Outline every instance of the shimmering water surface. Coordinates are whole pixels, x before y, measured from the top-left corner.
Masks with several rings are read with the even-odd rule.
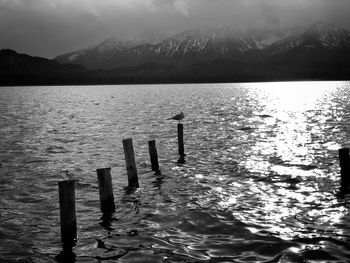
[[[349,195],[340,191],[338,155],[338,148],[348,145],[350,133],[350,82],[292,82],[282,83],[179,85],[101,86],[49,87],[0,87],[0,262],[269,262],[350,262],[350,234]],[[60,235],[58,193],[57,181],[66,179],[67,170],[77,179],[76,200],[78,227],[78,241],[70,258],[62,259]],[[112,167],[112,172],[116,210],[111,221],[105,222],[101,218],[95,168]],[[131,194],[123,188],[127,185],[122,138],[133,137],[141,188]],[[182,110],[186,116],[184,120],[186,164],[178,166],[176,122],[165,119]],[[156,139],[162,175],[157,177],[150,170],[147,140]]]

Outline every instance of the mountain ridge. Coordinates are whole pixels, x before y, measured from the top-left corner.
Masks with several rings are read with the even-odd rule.
[[[58,56],[55,59],[61,63],[75,63],[80,64],[89,69],[110,69],[131,66],[136,66],[148,63],[171,64],[178,67],[186,67],[192,64],[218,59],[230,59],[238,61],[256,61],[283,52],[287,51],[304,43],[308,43],[308,48],[315,44],[332,49],[342,47],[350,48],[350,32],[326,22],[318,21],[307,28],[303,30],[299,28],[291,29],[261,29],[255,28],[245,29],[224,25],[211,27],[197,28],[181,32],[154,44],[144,43],[136,43],[133,45],[123,45],[123,48],[119,48],[116,44],[108,46],[115,46],[109,53],[100,55],[96,50],[105,43],[108,39],[102,42],[94,48],[87,50],[79,51]],[[74,56],[74,60],[68,59]]]
[[[148,83],[223,82],[277,81],[292,80],[350,80],[350,35],[348,31],[331,24],[318,22],[303,30],[284,30],[280,31],[265,29],[234,30],[228,27],[199,29],[185,31],[156,44],[129,42],[120,42],[113,39],[109,39],[94,47],[81,53],[70,53],[61,59],[89,52],[89,56],[83,56],[73,61],[81,64],[62,64],[56,60],[34,57],[9,50],[0,50],[0,85],[75,84],[127,84]]]
[[[85,70],[84,66],[72,64],[62,64],[54,60],[40,57],[36,57],[25,54],[17,53],[16,51],[9,49],[4,49],[0,51],[0,65],[1,73],[8,73],[20,71],[29,73],[61,71],[61,72],[68,71],[78,71]]]

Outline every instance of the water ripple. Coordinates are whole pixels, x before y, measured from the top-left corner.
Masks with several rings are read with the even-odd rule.
[[[350,232],[349,193],[340,193],[337,151],[341,146],[348,146],[350,113],[348,102],[350,97],[350,82],[292,82],[282,83],[179,85],[60,87],[1,87],[0,112],[0,261],[9,262],[115,262],[346,262],[350,260]],[[63,254],[60,241],[57,181],[69,178],[77,179],[76,198],[78,225],[78,242],[71,254]],[[111,217],[103,217],[99,208],[98,189],[95,168],[112,167],[112,172],[116,211]],[[133,137],[141,188],[133,192],[125,191],[127,181],[121,139]],[[186,164],[177,165],[176,124],[165,119],[180,111],[184,111]],[[156,139],[162,174],[157,176],[150,172],[147,143],[151,139]]]

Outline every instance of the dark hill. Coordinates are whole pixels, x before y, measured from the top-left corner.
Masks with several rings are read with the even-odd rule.
[[[35,57],[24,54],[20,54],[10,49],[0,50],[0,85],[28,85],[35,84],[58,83],[64,82],[71,78],[75,78],[80,73],[85,72],[85,68],[80,65],[67,64],[63,65],[54,60],[39,57]]]
[[[24,54],[19,54],[13,50],[7,49],[3,49],[5,50],[0,50],[0,68],[2,73],[36,73],[59,72],[76,71],[80,71],[84,70],[84,67],[80,65],[67,64],[63,65],[54,60],[50,60],[45,58],[38,57],[34,57]]]

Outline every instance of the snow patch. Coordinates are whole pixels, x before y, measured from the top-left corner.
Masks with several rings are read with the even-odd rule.
[[[80,54],[74,54],[70,56],[69,55],[68,60],[71,62],[76,61],[79,55]]]

